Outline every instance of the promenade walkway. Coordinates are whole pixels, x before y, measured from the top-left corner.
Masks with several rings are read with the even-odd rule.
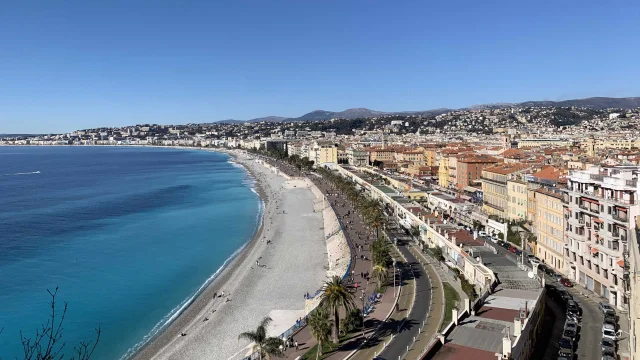
[[[368,247],[375,238],[372,232],[365,225],[349,202],[321,177],[310,177],[310,179],[326,197],[328,202],[334,210],[341,224],[353,255],[351,266],[351,279],[347,279],[349,284],[358,283],[358,291],[354,294],[357,304],[361,305],[361,290],[365,290],[365,296],[369,296],[374,290],[376,286],[375,282],[370,283],[360,275],[364,273],[372,273],[371,255]],[[365,336],[371,335],[388,316],[394,306],[393,287],[388,287],[379,302],[365,320]],[[317,344],[310,332],[309,328],[305,326],[293,335],[293,339],[298,342],[298,351],[291,347],[285,353],[287,359],[295,359],[304,354]],[[331,359],[342,359],[352,352],[361,344],[363,339],[361,334],[357,334],[342,344],[339,349],[335,349],[330,356]],[[285,163],[279,162],[272,159],[262,158],[290,176],[300,176],[298,170]]]

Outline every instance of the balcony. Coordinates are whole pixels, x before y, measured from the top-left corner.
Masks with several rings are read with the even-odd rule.
[[[610,197],[605,197],[604,199],[618,205],[633,205],[638,204],[638,200],[636,199],[625,199]]]
[[[582,204],[578,206],[580,209],[588,211],[592,213],[598,214],[600,213],[599,209],[593,208],[589,207],[591,206],[586,206]]]
[[[485,201],[484,204],[485,205],[497,210],[501,212],[503,212],[506,210],[503,208],[498,206]]]
[[[612,216],[613,219],[620,222],[627,223],[628,221],[628,219],[626,213],[613,213]],[[620,214],[625,214],[624,216],[620,216]]]
[[[508,182],[504,181],[492,179],[483,176],[480,178],[484,181],[501,185],[506,185],[507,183]]]

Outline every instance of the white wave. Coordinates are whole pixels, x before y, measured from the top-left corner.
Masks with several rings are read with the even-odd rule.
[[[4,174],[1,176],[13,176],[26,175],[37,174],[41,174],[41,172],[39,171],[35,171],[33,172],[26,172],[20,173]]]
[[[216,279],[229,264],[229,263],[235,259],[248,244],[250,242],[247,242],[234,252],[222,265],[217,271],[206,280],[196,292],[182,302],[161,319],[143,339],[127,351],[120,359],[123,360],[131,358],[137,351],[169,325],[192,304],[197,297]]]
[[[227,164],[228,163],[237,168],[241,168],[244,169],[246,168],[242,165],[233,161],[234,160],[227,160]]]

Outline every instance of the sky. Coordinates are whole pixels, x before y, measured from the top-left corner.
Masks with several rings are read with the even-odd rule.
[[[316,109],[340,111],[361,106],[380,111],[401,111],[464,107],[475,104],[537,100],[560,100],[598,96],[620,97],[640,96],[640,1],[512,1],[361,1],[299,0],[285,1],[149,0],[105,1],[24,0],[0,2],[0,133],[57,133],[102,126],[118,126],[147,123],[178,124],[272,116],[296,117]]]

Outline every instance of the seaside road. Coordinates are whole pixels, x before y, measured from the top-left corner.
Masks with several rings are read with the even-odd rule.
[[[426,276],[425,270],[409,249],[403,244],[399,244],[398,249],[407,260],[414,273],[416,289],[415,302],[411,311],[405,322],[398,328],[392,341],[378,357],[381,359],[396,359],[403,358],[411,347],[415,338],[419,338],[421,326],[426,319],[430,309],[432,285],[428,276]],[[392,236],[396,234],[389,234]]]

